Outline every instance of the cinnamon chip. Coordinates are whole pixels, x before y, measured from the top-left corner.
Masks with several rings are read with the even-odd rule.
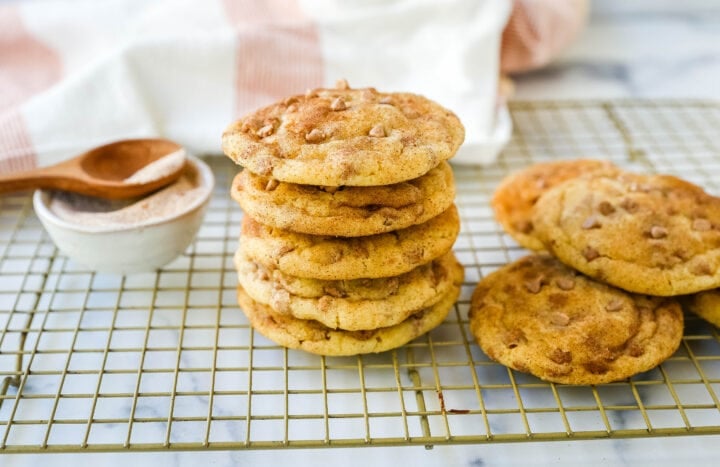
[[[260,128],[256,133],[256,135],[261,138],[264,138],[271,135],[272,134],[274,129],[272,124],[268,124]]]
[[[343,298],[347,296],[344,291],[341,290],[333,286],[329,286],[324,288],[324,291],[326,294],[336,298]]]
[[[598,209],[601,214],[606,216],[611,214],[615,212],[615,207],[610,203],[606,201],[602,201],[598,206]]]
[[[318,264],[325,265],[333,264],[337,262],[341,259],[343,255],[343,251],[338,249],[323,249],[319,250],[314,259]]]
[[[271,301],[272,307],[279,312],[285,313],[289,312],[290,308],[290,295],[288,291],[283,289],[277,289],[272,292]]]
[[[629,198],[625,198],[621,203],[620,206],[629,213],[634,213],[638,210],[639,206],[638,206],[637,202]]]
[[[334,186],[322,186],[318,187],[319,190],[330,194],[333,194],[338,191],[340,187]]]
[[[288,245],[284,245],[279,248],[278,248],[274,256],[279,257],[281,257],[295,250],[295,248]]]
[[[661,226],[652,226],[650,230],[650,236],[655,239],[659,239],[667,237],[668,233],[667,229]]]
[[[379,125],[375,125],[369,132],[368,135],[372,137],[385,137],[386,135],[385,131],[383,127],[384,126],[377,124]]]
[[[570,319],[567,314],[560,312],[555,312],[550,315],[550,320],[551,324],[559,326],[566,326],[570,323]]]
[[[629,345],[628,351],[629,355],[636,358],[641,356],[645,353],[645,349],[639,344],[636,342],[634,342]]]
[[[267,191],[272,191],[276,189],[279,185],[279,181],[277,179],[271,178],[267,183],[265,187],[266,192]]]
[[[273,163],[271,159],[265,158],[259,160],[257,164],[257,173],[260,175],[270,175],[273,171]]]
[[[533,229],[533,225],[531,221],[525,220],[519,220],[514,223],[513,226],[517,231],[526,234],[530,233]]]
[[[555,348],[548,356],[552,361],[559,364],[563,364],[568,363],[572,361],[572,353],[569,351],[564,351],[559,348]]]
[[[601,227],[601,225],[599,221],[596,216],[592,215],[591,215],[582,223],[581,228],[587,230]]]
[[[535,294],[539,293],[542,287],[544,279],[544,276],[540,275],[533,279],[526,281],[524,285],[529,292]]]
[[[556,284],[561,290],[563,290],[568,291],[573,289],[575,285],[575,281],[571,278],[567,277],[561,277],[555,280]]]
[[[589,246],[586,246],[582,251],[583,256],[588,262],[592,261],[600,256],[599,252],[595,249]]]
[[[333,302],[333,299],[328,295],[323,295],[323,296],[319,298],[317,303],[318,309],[324,313],[326,313],[330,308]]]
[[[613,298],[611,301],[606,304],[605,309],[610,312],[617,311],[621,310],[623,307],[623,301],[617,298]]]
[[[374,102],[378,93],[374,88],[368,88],[363,90],[361,95],[362,99],[362,100],[367,101]]]
[[[699,262],[693,266],[691,272],[696,275],[708,275],[712,274],[712,271],[710,266],[705,262]]]
[[[587,363],[582,366],[586,369],[585,370],[593,374],[598,375],[604,374],[608,372],[609,368],[607,364],[599,361],[592,361]]]
[[[343,78],[336,81],[336,83],[335,87],[338,89],[342,90],[346,90],[351,89],[347,80]]]
[[[315,128],[305,135],[305,140],[309,143],[317,143],[321,142],[326,138],[325,133],[321,130],[317,128]]]
[[[634,192],[639,192],[648,193],[652,191],[652,187],[649,185],[644,183],[640,183],[632,182],[629,187],[629,191]]]
[[[702,232],[711,230],[712,229],[712,225],[710,221],[706,219],[702,218],[697,218],[693,220],[692,226],[693,230]]]
[[[518,329],[513,329],[506,332],[502,337],[502,341],[509,349],[513,349],[519,346],[518,345],[526,343],[527,339],[522,330]]]
[[[330,106],[330,108],[334,111],[339,111],[347,109],[346,103],[345,102],[343,98],[339,97],[337,97],[337,98],[333,100]]]

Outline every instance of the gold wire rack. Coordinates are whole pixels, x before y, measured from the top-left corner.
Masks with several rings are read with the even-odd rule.
[[[720,433],[720,342],[717,329],[689,314],[681,348],[658,368],[621,382],[595,386],[556,386],[493,363],[476,346],[467,324],[468,301],[478,280],[501,265],[525,254],[495,223],[488,202],[497,183],[509,172],[539,161],[578,157],[605,158],[627,168],[676,174],[718,193],[720,105],[685,101],[641,101],[512,103],[513,137],[496,164],[485,168],[465,168],[456,171],[462,230],[454,249],[466,270],[466,282],[454,311],[439,328],[397,350],[376,355],[325,358],[281,348],[252,331],[235,301],[236,276],[232,264],[242,213],[227,193],[237,168],[221,157],[208,157],[217,177],[217,188],[202,229],[187,253],[157,273],[122,276],[95,273],[74,264],[56,250],[33,213],[29,194],[0,197],[0,452],[36,452],[229,449],[382,445],[422,445],[660,436]]]

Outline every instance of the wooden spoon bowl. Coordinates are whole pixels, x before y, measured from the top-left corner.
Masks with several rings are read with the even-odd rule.
[[[136,197],[150,193],[177,180],[182,173],[184,165],[180,164],[171,171],[163,172],[160,176],[135,183],[124,181],[129,177],[147,165],[169,154],[182,150],[182,146],[174,142],[163,139],[133,139],[119,141],[95,148],[74,158],[52,166],[4,175],[0,175],[0,193],[11,192],[28,189],[56,189],[109,199],[120,199]]]

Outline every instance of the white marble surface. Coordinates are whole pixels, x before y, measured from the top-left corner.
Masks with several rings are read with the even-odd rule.
[[[720,99],[720,3],[711,1],[673,2],[669,1],[653,2],[647,0],[636,2],[612,1],[595,3],[588,30],[560,60],[546,69],[516,78],[516,97],[521,99],[592,98],[617,97],[690,97]],[[211,466],[260,465],[346,465],[350,466],[391,465],[400,461],[410,465],[461,465],[472,467],[491,465],[673,465],[684,464],[711,465],[720,436],[695,436],[689,437],[619,440],[576,441],[571,442],[438,446],[429,451],[419,447],[211,452],[135,453],[44,455],[0,455],[0,464],[8,466],[69,465],[96,464],[106,466],[146,465]]]
[[[373,447],[296,450],[147,453],[9,455],[0,459],[5,467],[52,465],[99,465],[103,467],[154,466],[176,466],[187,467],[202,466],[224,467],[247,466],[282,466],[291,465],[299,467],[324,465],[358,467],[396,465],[401,462],[405,465],[420,466],[464,466],[469,467],[546,465],[569,466],[640,466],[675,467],[680,465],[715,466],[716,450],[720,436],[648,439],[575,441],[563,442],[512,443],[484,445],[435,446],[431,451],[419,446],[394,448],[377,448]]]
[[[635,97],[644,98],[692,98],[720,100],[720,47],[717,42],[720,35],[720,4],[712,0],[675,1],[671,0],[607,0],[593,2],[589,26],[576,43],[554,63],[541,70],[516,77],[516,99],[574,99]]]

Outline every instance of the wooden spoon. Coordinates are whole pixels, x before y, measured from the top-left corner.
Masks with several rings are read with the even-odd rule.
[[[71,159],[52,166],[4,175],[0,173],[0,193],[39,188],[62,190],[109,199],[120,199],[136,197],[152,192],[179,179],[185,164],[177,164],[159,172],[157,177],[143,177],[138,183],[125,180],[149,164],[165,156],[182,150],[181,146],[174,142],[163,139],[134,139],[118,141],[98,147]]]

